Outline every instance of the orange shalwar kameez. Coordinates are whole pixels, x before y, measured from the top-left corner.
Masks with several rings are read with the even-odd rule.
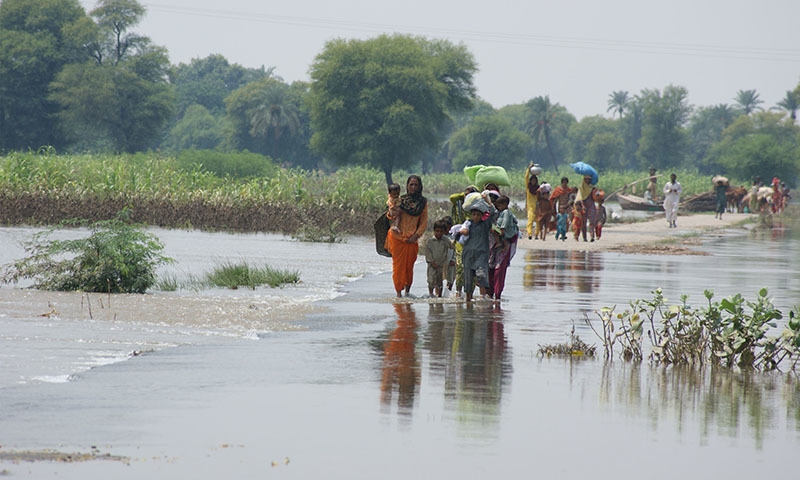
[[[393,268],[392,277],[395,289],[398,294],[405,289],[410,289],[413,282],[413,269],[418,256],[419,248],[418,240],[410,243],[406,240],[416,233],[417,239],[421,238],[427,228],[428,216],[428,206],[426,205],[421,214],[416,216],[403,212],[400,216],[398,227],[400,231],[399,233],[390,230],[386,240],[385,247],[391,254]],[[387,216],[391,219],[391,215],[387,212]]]

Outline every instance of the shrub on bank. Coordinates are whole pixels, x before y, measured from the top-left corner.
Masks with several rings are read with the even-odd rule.
[[[72,240],[53,240],[49,238],[54,229],[46,230],[35,235],[24,247],[29,256],[6,267],[1,279],[5,283],[15,283],[22,279],[34,279],[33,287],[45,290],[98,292],[105,293],[143,293],[156,283],[156,269],[159,265],[171,262],[171,259],[162,255],[164,246],[156,237],[128,221],[126,212],[122,211],[115,219],[96,222],[88,225],[90,233],[89,237]],[[80,225],[76,221],[69,224]]]

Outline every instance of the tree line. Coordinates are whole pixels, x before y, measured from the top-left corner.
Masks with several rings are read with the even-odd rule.
[[[0,153],[51,147],[62,153],[166,151],[181,154],[198,151],[255,153],[288,167],[331,170],[340,165],[365,164],[382,170],[388,183],[397,168],[427,172],[458,171],[467,165],[490,164],[520,169],[531,162],[554,168],[581,160],[602,169],[633,170],[688,168],[709,175],[720,173],[742,178],[778,176],[795,186],[800,172],[800,128],[795,123],[800,101],[800,82],[777,105],[766,109],[756,90],[732,91],[731,104],[696,107],[688,103],[688,89],[674,85],[633,93],[618,91],[609,93],[607,114],[576,119],[565,107],[541,94],[524,103],[496,108],[477,97],[474,82],[477,64],[466,46],[409,35],[383,35],[367,40],[336,39],[327,43],[311,65],[309,82],[286,82],[270,68],[246,68],[216,54],[172,66],[165,48],[134,32],[147,10],[135,0],[101,0],[88,14],[77,0],[1,0],[0,5]]]

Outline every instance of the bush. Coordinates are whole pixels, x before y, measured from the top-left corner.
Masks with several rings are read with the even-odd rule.
[[[213,150],[185,150],[180,153],[177,159],[177,164],[183,171],[190,172],[199,169],[212,173],[220,177],[242,178],[271,177],[275,175],[277,168],[269,157],[260,154],[247,152],[224,152]]]
[[[88,226],[90,233],[89,237],[75,240],[48,240],[54,229],[50,229],[36,234],[25,246],[29,256],[6,267],[2,277],[4,283],[17,282],[24,277],[34,279],[33,287],[46,290],[99,292],[106,293],[143,293],[156,282],[155,270],[159,265],[171,262],[170,258],[162,256],[163,244],[154,236],[127,222],[129,211],[122,211],[115,219],[96,222]],[[71,221],[66,223],[80,225],[81,221]]]

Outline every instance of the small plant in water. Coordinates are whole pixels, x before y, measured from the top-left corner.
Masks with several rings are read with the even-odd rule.
[[[267,285],[274,288],[286,284],[293,284],[299,282],[299,272],[274,269],[268,266],[252,267],[245,262],[235,263],[227,262],[215,268],[213,271],[206,274],[206,279],[207,283],[214,286],[235,289],[242,287],[246,287],[254,289],[258,286]]]
[[[53,228],[36,234],[23,246],[30,255],[6,267],[2,277],[4,283],[15,283],[24,278],[34,279],[33,287],[45,290],[114,293],[143,293],[156,282],[156,267],[173,260],[162,255],[163,245],[155,236],[146,232],[139,226],[129,223],[129,212],[123,209],[115,219],[96,222],[89,225],[90,235],[86,238],[71,240],[50,240],[49,236],[54,232]],[[65,224],[80,225],[82,221],[72,220]]]
[[[688,304],[688,296],[682,295],[679,305],[667,305],[661,289],[655,289],[651,300],[638,299],[630,303],[630,308],[615,314],[615,307],[605,307],[597,312],[603,330],[598,331],[587,316],[586,321],[603,342],[606,360],[613,357],[615,345],[620,345],[622,359],[642,361],[642,340],[645,327],[649,326],[647,333],[652,348],[648,357],[652,364],[702,365],[708,363],[729,368],[735,367],[762,370],[776,370],[786,361],[793,371],[800,357],[800,316],[797,308],[789,312],[789,320],[780,337],[769,337],[767,333],[783,316],[769,298],[767,289],[760,289],[756,301],[747,301],[739,294],[715,302],[712,291],[703,292],[708,304],[703,308],[694,308]]]
[[[570,335],[569,341],[560,344],[546,345],[539,345],[538,356],[561,356],[580,357],[585,356],[590,357],[594,357],[596,349],[595,345],[588,345],[575,334],[575,329],[573,325]]]

